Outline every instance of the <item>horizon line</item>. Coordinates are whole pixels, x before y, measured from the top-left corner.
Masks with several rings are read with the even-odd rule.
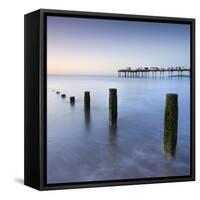
[[[83,74],[69,73],[48,73],[47,71],[47,75],[62,75],[77,76],[115,76],[115,74]],[[117,70],[116,73],[117,75]]]

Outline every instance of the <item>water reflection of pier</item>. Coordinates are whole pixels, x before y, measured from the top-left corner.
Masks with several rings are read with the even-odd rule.
[[[151,76],[154,77],[158,74],[160,74],[160,76],[166,76],[164,75],[172,76],[177,75],[175,76],[181,77],[183,76],[183,72],[187,72],[189,76],[190,74],[190,70],[189,68],[177,67],[162,68],[156,67],[140,67],[135,69],[131,69],[131,67],[130,67],[123,69],[119,69],[118,72],[118,77],[132,78],[143,77],[147,77]]]

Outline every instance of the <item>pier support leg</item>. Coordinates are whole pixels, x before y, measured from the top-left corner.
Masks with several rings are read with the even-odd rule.
[[[163,139],[164,145],[164,152],[166,156],[173,156],[175,153],[177,141],[177,135],[178,117],[178,95],[176,94],[171,93],[166,95],[165,115],[164,118],[164,141]]]
[[[109,124],[110,126],[115,125],[116,125],[117,121],[117,89],[112,88],[110,89],[109,90]]]

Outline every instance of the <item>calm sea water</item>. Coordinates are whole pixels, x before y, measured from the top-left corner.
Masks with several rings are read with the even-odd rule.
[[[176,77],[171,79],[167,78],[123,78],[104,76],[80,76],[58,75],[48,75],[47,110],[47,183],[54,183],[89,181],[142,178],[176,176],[190,175],[190,81],[188,77],[185,77],[180,80]],[[164,122],[165,94],[174,92],[178,94],[179,111],[178,128],[178,139],[175,156],[170,158],[165,156],[163,150],[163,132]],[[109,88],[117,88],[118,98],[118,122],[116,128],[109,128],[108,113],[108,92]],[[91,101],[91,111],[89,115],[84,114],[84,107],[83,103],[84,91],[90,91]],[[69,97],[75,95],[76,101],[74,106],[70,106]],[[62,99],[55,91],[57,90],[66,94],[66,98]]]

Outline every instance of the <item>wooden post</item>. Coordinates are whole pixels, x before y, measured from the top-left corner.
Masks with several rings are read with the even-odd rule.
[[[75,104],[75,97],[73,96],[70,97],[70,102],[72,105]]]
[[[110,89],[109,90],[109,123],[111,126],[116,124],[117,122],[117,89],[112,88]]]
[[[85,111],[90,111],[90,92],[89,91],[85,91],[84,96],[84,107]]]
[[[67,96],[65,94],[61,94],[61,98],[65,98]]]
[[[173,156],[175,153],[177,141],[177,135],[178,117],[178,95],[176,94],[170,93],[166,95],[165,115],[164,118],[164,151],[165,155],[169,156]]]
[[[91,128],[90,127],[90,92],[89,91],[85,91],[84,94],[84,109],[85,113],[84,111],[85,115],[85,124],[87,129]]]

